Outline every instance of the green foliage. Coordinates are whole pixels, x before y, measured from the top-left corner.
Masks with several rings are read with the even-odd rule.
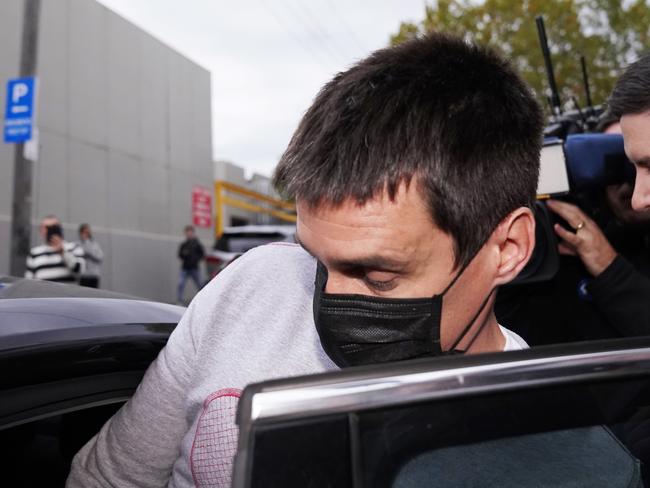
[[[547,107],[548,84],[535,22],[536,15],[543,15],[560,97],[566,105],[574,96],[583,108],[586,104],[580,65],[580,54],[586,58],[593,103],[598,104],[605,102],[623,68],[638,57],[648,48],[650,40],[650,5],[648,0],[475,0],[439,0],[426,6],[424,20],[416,24],[403,22],[396,34],[391,37],[391,43],[396,44],[428,32],[450,32],[476,42],[494,47],[511,60],[524,78],[540,96],[542,103]]]

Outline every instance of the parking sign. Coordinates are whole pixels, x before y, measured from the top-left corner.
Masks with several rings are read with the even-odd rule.
[[[35,82],[33,77],[12,79],[7,82],[7,90],[6,105],[4,127],[4,143],[14,143],[27,141],[31,139],[32,135]]]

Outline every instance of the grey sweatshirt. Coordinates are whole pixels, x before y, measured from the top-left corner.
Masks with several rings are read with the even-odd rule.
[[[322,349],[313,319],[312,307],[316,261],[296,244],[276,243],[252,250],[229,266],[197,295],[156,360],[151,365],[132,399],[117,412],[75,457],[67,484],[69,488],[116,487],[228,487],[237,443],[236,408],[241,391],[247,384],[277,378],[316,373],[338,369]],[[515,334],[502,328],[506,338],[505,350],[526,348],[525,342]]]
[[[86,263],[86,268],[83,275],[86,276],[100,277],[100,266],[103,260],[104,256],[103,252],[99,244],[93,239],[82,239],[79,243],[79,245],[83,250]]]

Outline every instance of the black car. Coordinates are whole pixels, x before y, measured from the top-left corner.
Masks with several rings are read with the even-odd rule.
[[[100,429],[103,424],[133,394],[145,371],[163,346],[185,310],[181,307],[149,301],[115,293],[74,286],[4,277],[0,279],[0,425],[0,457],[3,467],[0,485],[16,487],[63,487],[73,455]]]

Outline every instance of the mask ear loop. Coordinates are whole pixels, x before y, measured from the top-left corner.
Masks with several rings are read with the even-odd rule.
[[[471,329],[477,319],[483,311],[495,289],[493,288],[484,300],[477,312],[454,342],[448,351],[452,353],[464,353],[475,341],[485,325],[485,323],[482,325],[471,340],[467,347],[464,351],[456,351],[455,349]],[[457,281],[478,254],[483,247],[482,244],[478,249],[463,266],[445,289],[441,292],[441,296],[445,295]]]
[[[437,294],[439,296],[444,296],[452,287],[456,283],[460,277],[469,266],[478,253],[482,247],[464,264],[455,276],[451,281],[441,293]]]
[[[477,313],[473,317],[468,324],[457,338],[450,348],[449,351],[453,353],[465,353],[473,344],[480,334],[483,329],[487,323],[487,320],[482,324],[476,332],[467,346],[464,350],[456,350],[456,348],[460,342],[461,342],[471,329],[475,322],[483,311],[493,293],[494,293],[495,289],[493,288],[484,300],[481,305]]]

